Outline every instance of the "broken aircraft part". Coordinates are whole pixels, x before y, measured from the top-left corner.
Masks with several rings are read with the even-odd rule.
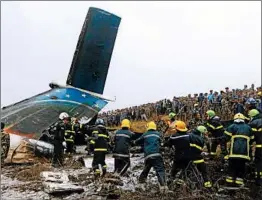
[[[61,112],[66,112],[71,116],[78,118],[85,118],[86,122],[90,123],[94,117],[96,117],[98,112],[111,100],[102,96],[106,80],[112,54],[119,26],[121,19],[115,15],[100,9],[91,7],[88,12],[83,25],[76,48],[71,67],[69,72],[66,86],[62,86],[55,83],[49,83],[51,89],[47,91],[8,106],[1,108],[1,121],[6,124],[5,133],[11,134],[10,139],[10,155],[14,156],[13,154],[19,149],[25,151],[30,145],[30,141],[23,141],[24,146],[20,145],[23,138],[39,139],[44,131],[57,121],[58,117]],[[40,151],[45,151],[44,148],[37,145]],[[8,158],[9,161],[16,160]],[[18,155],[20,163],[21,158]]]

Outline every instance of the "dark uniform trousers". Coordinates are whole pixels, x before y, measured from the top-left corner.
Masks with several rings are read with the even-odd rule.
[[[242,185],[244,184],[243,179],[245,175],[245,164],[247,161],[246,159],[236,158],[232,159],[229,159],[228,174],[230,175],[226,177],[226,182],[230,184],[232,183],[236,183],[238,185]]]
[[[188,159],[179,158],[175,158],[173,162],[172,168],[171,171],[171,179],[174,180],[176,178],[182,179],[180,178],[182,178],[182,174],[180,174],[176,177],[177,173],[181,170],[185,170],[189,164],[190,162],[190,160]]]
[[[93,171],[94,169],[95,174],[100,174],[101,172],[99,166],[100,164],[102,168],[102,173],[105,174],[106,172],[107,165],[106,165],[105,161],[106,151],[94,151],[94,155],[92,165]]]
[[[262,145],[256,145],[255,156],[255,161],[254,159],[255,167],[255,174],[256,182],[258,185],[262,185]]]
[[[114,165],[115,169],[115,172],[121,175],[125,174],[130,165],[130,158],[128,157],[115,157],[115,164],[114,162],[115,166]]]
[[[145,165],[143,170],[139,178],[139,182],[141,183],[145,182],[146,179],[148,175],[151,168],[153,167],[156,172],[157,177],[159,182],[161,186],[164,186],[166,184],[165,171],[163,160],[162,156],[158,156],[154,157],[150,157],[145,160]]]
[[[52,164],[55,165],[57,164],[62,165],[63,163],[63,152],[64,150],[63,145],[61,140],[56,140],[56,138],[53,142],[54,146],[54,150],[53,155]]]

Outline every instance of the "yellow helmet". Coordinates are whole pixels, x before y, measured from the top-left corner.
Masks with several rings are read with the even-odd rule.
[[[127,119],[123,119],[125,120],[122,120],[121,124],[121,128],[129,128],[129,130],[131,126],[131,122]]]
[[[254,117],[258,115],[259,115],[259,111],[255,109],[251,109],[253,110],[250,110],[248,114],[250,118],[251,117]]]
[[[238,113],[234,115],[234,120],[239,119],[245,120],[246,118],[242,113]]]
[[[258,92],[257,94],[258,96],[262,96],[262,92]]]
[[[150,130],[156,130],[157,128],[155,122],[152,121],[148,123],[147,126],[147,131]]]
[[[175,127],[178,131],[185,132],[189,129],[186,128],[186,126],[185,122],[181,121],[176,121],[175,123]]]

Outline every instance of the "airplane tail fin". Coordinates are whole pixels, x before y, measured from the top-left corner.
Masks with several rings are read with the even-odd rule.
[[[120,24],[121,18],[115,15],[100,9],[92,7],[90,7],[84,22],[79,38],[74,55],[71,66],[66,83],[71,86],[93,92],[100,94],[103,94],[105,84],[112,55],[113,50],[118,30]]]

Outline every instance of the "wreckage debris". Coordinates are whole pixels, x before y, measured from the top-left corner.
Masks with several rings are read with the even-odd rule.
[[[41,172],[40,176],[43,181],[44,191],[48,193],[48,194],[67,193],[71,193],[75,192],[79,193],[84,192],[84,189],[80,186],[77,185],[70,182],[67,174],[66,173],[45,171],[46,172]]]
[[[45,199],[55,199],[59,200],[64,199],[68,200],[72,199],[77,200],[88,199],[93,200],[122,199],[143,200],[147,199],[154,200],[183,199],[201,199],[208,200],[210,199],[217,200],[238,199],[257,200],[261,199],[261,193],[259,193],[257,188],[252,185],[253,183],[248,182],[247,186],[250,190],[244,189],[229,191],[223,188],[223,183],[216,183],[217,179],[223,178],[224,172],[220,170],[220,160],[209,160],[207,164],[212,175],[212,181],[214,184],[214,189],[210,191],[195,189],[191,189],[186,186],[175,187],[174,189],[168,188],[172,191],[164,194],[159,194],[157,180],[154,175],[155,171],[150,171],[146,184],[143,185],[139,184],[137,178],[143,168],[143,159],[142,154],[135,154],[131,159],[131,167],[126,174],[126,176],[120,177],[116,174],[112,173],[113,169],[113,158],[107,155],[108,173],[104,176],[95,181],[91,165],[92,157],[85,157],[81,156],[69,157],[67,161],[67,165],[57,171],[48,164],[37,164],[28,166],[15,165],[17,166],[5,166],[2,173],[6,176],[22,180],[11,185],[12,181],[8,180],[2,183],[1,188],[4,193],[5,200],[13,200],[15,196],[18,199],[24,199],[15,194],[11,195],[9,191],[13,190],[26,199],[38,200]],[[74,164],[83,166],[78,169],[74,169]],[[171,166],[167,166],[167,172]],[[34,178],[29,178],[30,175]]]

